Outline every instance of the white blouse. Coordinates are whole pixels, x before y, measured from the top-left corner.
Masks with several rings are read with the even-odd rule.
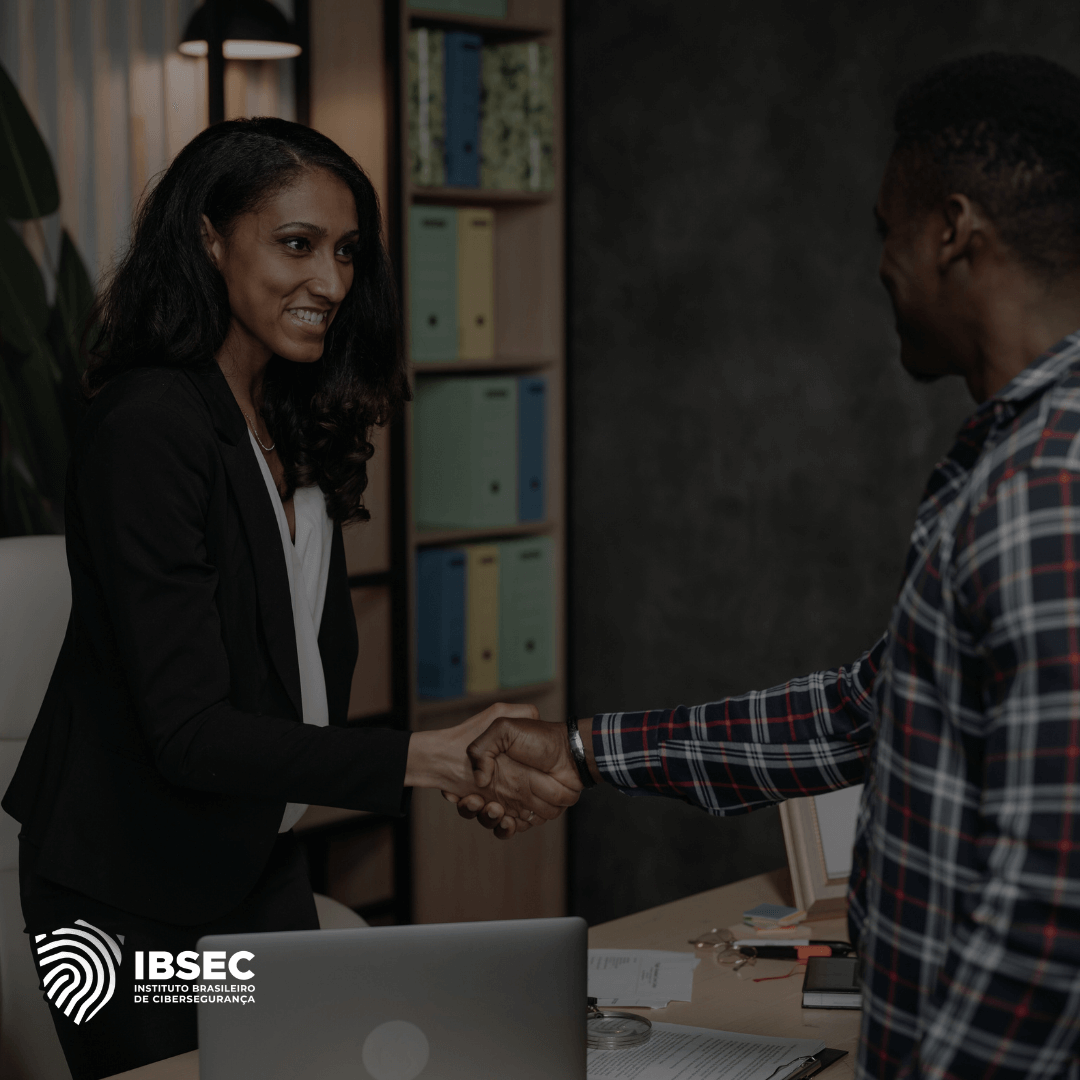
[[[264,456],[249,429],[249,438],[274,508],[283,546],[291,596],[300,679],[303,723],[319,726],[328,725],[328,710],[324,676],[318,638],[324,604],[331,552],[333,529],[321,488],[314,486],[298,488],[293,495],[296,539],[293,543],[281,498]],[[279,830],[282,834],[291,829],[307,809],[307,804],[288,803]]]

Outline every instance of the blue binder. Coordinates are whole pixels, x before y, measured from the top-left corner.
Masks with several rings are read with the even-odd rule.
[[[480,35],[457,31],[445,33],[445,53],[444,76],[445,80],[446,166],[446,183],[450,186],[479,187],[479,126],[482,42]]]
[[[521,522],[542,521],[545,517],[545,445],[547,380],[543,377],[526,376],[519,379],[518,398],[518,517]]]
[[[422,697],[443,698],[458,696],[464,694],[465,670],[465,590],[466,556],[460,549],[435,549],[420,550],[417,557],[418,692]]]

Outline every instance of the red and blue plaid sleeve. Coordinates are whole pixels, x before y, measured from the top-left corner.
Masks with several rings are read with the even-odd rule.
[[[983,685],[984,709],[957,718],[973,753],[981,754],[982,787],[973,841],[978,857],[975,878],[958,890],[959,904],[925,1028],[900,1076],[944,1078],[993,1077],[997,1080],[1065,1077],[1080,1048],[1080,473],[1057,467],[1004,473],[1004,479],[957,529],[957,620],[971,635],[970,655],[980,669],[969,673]],[[935,824],[945,837],[954,824],[944,818]]]
[[[600,714],[593,719],[592,742],[598,769],[608,782],[632,794],[645,793],[674,796],[720,816],[746,812],[789,798],[819,793],[862,782],[873,731],[872,686],[888,641],[886,635],[851,665],[802,677],[772,688],[693,707],[681,706],[668,710]]]

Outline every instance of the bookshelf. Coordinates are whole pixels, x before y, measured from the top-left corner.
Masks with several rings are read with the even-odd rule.
[[[495,216],[495,356],[492,360],[410,364],[413,380],[453,374],[543,374],[548,382],[546,461],[546,519],[538,522],[483,529],[418,529],[411,518],[411,498],[406,500],[404,537],[409,619],[409,723],[414,730],[449,726],[500,700],[533,702],[546,720],[561,721],[565,715],[565,620],[564,237],[562,103],[562,0],[509,0],[506,19],[496,20],[401,5],[399,12],[398,59],[399,101],[408,101],[406,49],[410,29],[472,30],[489,42],[537,40],[552,47],[555,91],[555,183],[553,192],[487,191],[474,188],[413,186],[409,171],[407,114],[400,109],[397,170],[403,281],[408,282],[408,208],[415,205],[492,208]],[[548,682],[436,700],[417,697],[415,553],[422,548],[540,535],[552,538],[555,599],[555,678]],[[437,792],[414,792],[412,819],[412,917],[418,922],[554,916],[565,913],[565,819],[550,823],[503,844],[475,825],[460,821]],[[407,414],[400,451],[407,456],[412,443],[412,409]]]
[[[495,20],[417,8],[389,0],[311,0],[311,123],[345,148],[362,164],[380,195],[390,252],[398,271],[408,329],[408,209],[414,205],[491,208],[495,215],[495,356],[492,360],[409,364],[413,381],[432,375],[544,375],[548,381],[546,457],[547,515],[543,521],[481,529],[418,529],[411,518],[412,409],[388,431],[377,432],[365,500],[373,520],[346,532],[347,561],[361,645],[349,714],[351,723],[401,726],[421,730],[453,725],[499,700],[534,702],[546,720],[561,721],[566,714],[565,573],[564,239],[562,85],[562,0],[508,0],[507,19]],[[353,907],[373,922],[431,922],[551,916],[565,913],[566,836],[564,818],[503,844],[473,823],[463,822],[437,792],[416,791],[407,821],[313,807],[297,827],[307,847],[316,888]],[[407,46],[409,30],[420,27],[477,31],[488,42],[539,40],[552,46],[555,90],[555,183],[553,192],[495,191],[456,187],[413,187],[407,157]],[[444,699],[422,699],[417,695],[416,556],[421,549],[532,536],[551,536],[554,552],[556,677],[547,682]]]
[[[361,164],[379,195],[387,238],[393,249],[395,208],[393,145],[395,140],[396,60],[391,50],[397,27],[397,11],[382,0],[306,0],[309,11],[309,94],[311,126],[328,135]],[[406,673],[396,659],[405,652],[403,542],[400,534],[404,494],[397,489],[399,463],[393,460],[394,431],[382,430],[373,433],[375,453],[368,467],[369,484],[364,499],[372,521],[345,530],[346,558],[360,647],[349,708],[350,724],[405,727],[408,722]],[[411,922],[411,845],[409,820],[312,805],[295,829],[306,849],[314,888],[358,911],[373,924]]]

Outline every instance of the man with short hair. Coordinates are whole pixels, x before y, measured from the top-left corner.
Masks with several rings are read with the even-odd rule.
[[[895,113],[896,142],[874,211],[883,240],[880,274],[894,308],[903,366],[918,380],[962,375],[978,406],[931,475],[918,511],[899,595],[884,636],[852,665],[695,708],[603,714],[580,724],[589,774],[625,790],[669,795],[721,816],[865,782],[849,894],[849,927],[865,964],[859,1078],[1077,1077],[1080,1033],[1080,79],[1054,63],[1028,56],[982,55],[946,64],[906,90]],[[579,784],[567,729],[533,721],[500,721],[469,749],[484,786],[503,752]],[[460,808],[468,816],[481,808],[471,800]]]

